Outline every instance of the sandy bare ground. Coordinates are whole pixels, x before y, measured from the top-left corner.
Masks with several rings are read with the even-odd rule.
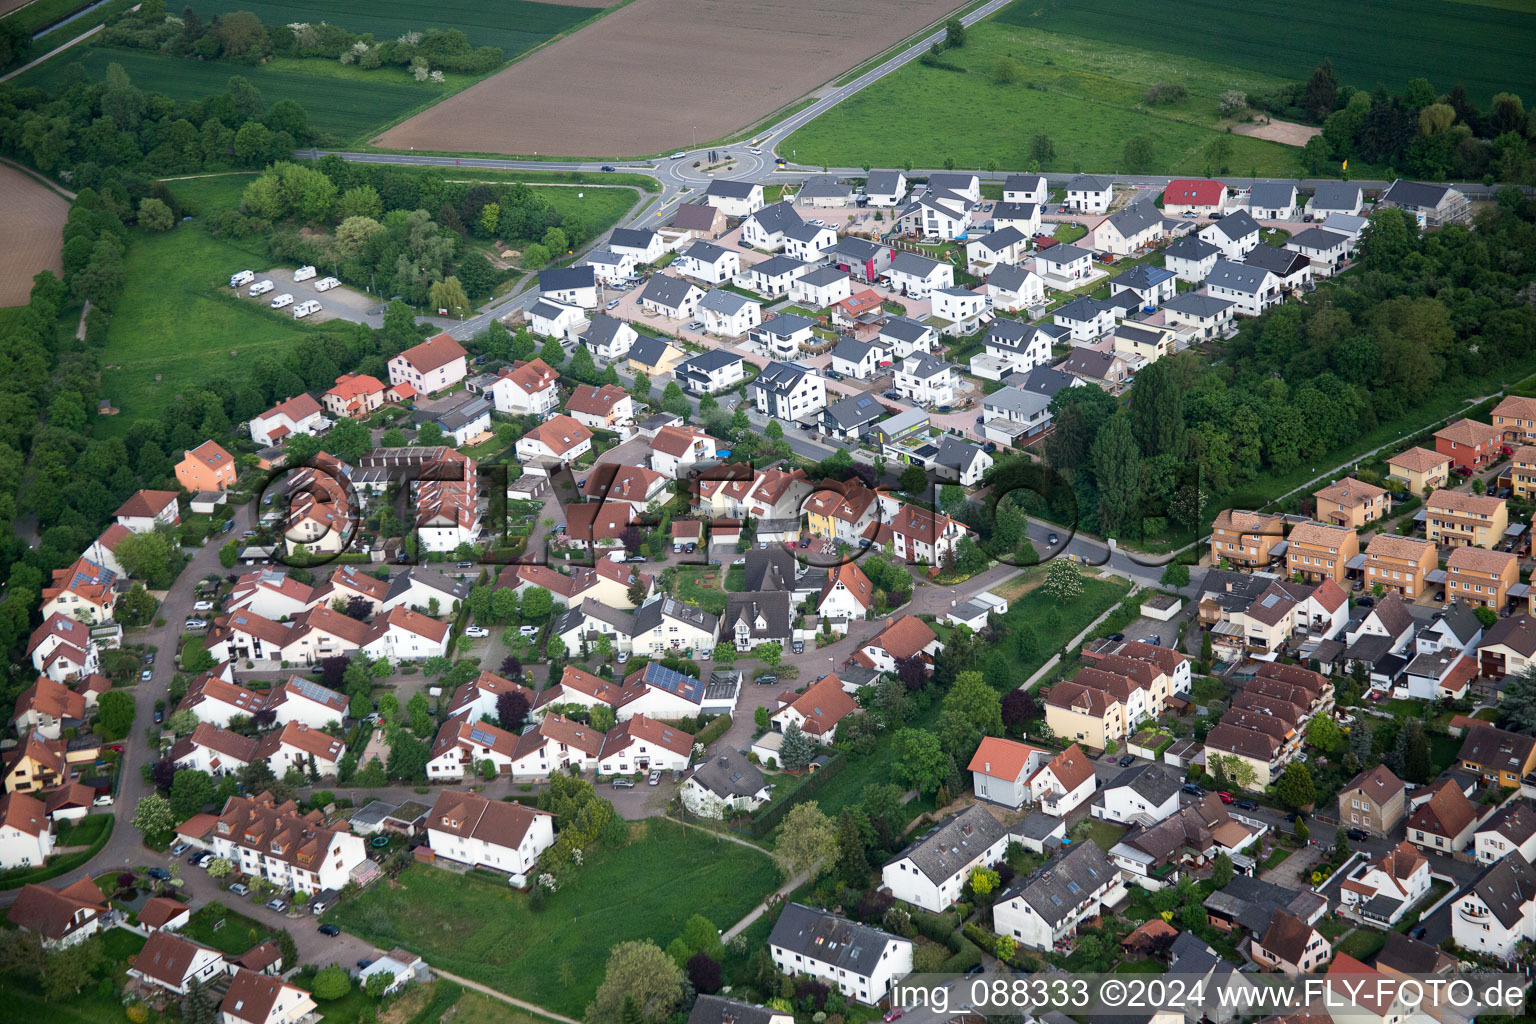
[[[1236,134],[1245,135],[1303,148],[1312,137],[1321,134],[1321,128],[1288,122],[1271,120],[1266,123],[1234,123],[1231,130]]]
[[[390,148],[528,155],[612,157],[648,155],[720,138],[749,126],[960,6],[961,0],[765,0],[635,0],[631,4],[382,134],[375,143]]]
[[[8,14],[24,6],[33,0],[0,0],[0,16]]]
[[[0,164],[0,223],[5,224],[5,231],[0,233],[0,306],[22,305],[28,302],[34,274],[47,269],[61,276],[61,234],[69,209],[69,202],[28,175],[11,166]]]

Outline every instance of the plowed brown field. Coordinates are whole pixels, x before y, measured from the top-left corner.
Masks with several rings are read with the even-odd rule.
[[[0,234],[0,306],[22,305],[28,302],[33,276],[42,270],[51,270],[57,275],[62,274],[61,253],[61,234],[70,206],[68,201],[27,174],[9,165],[0,164],[0,223],[6,226]]]
[[[580,157],[615,157],[653,154],[721,138],[753,124],[960,6],[961,0],[636,0],[593,24],[385,132],[374,143],[387,148]]]

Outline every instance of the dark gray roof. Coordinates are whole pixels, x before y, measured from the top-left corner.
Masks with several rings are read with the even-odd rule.
[[[644,250],[651,246],[655,233],[646,229],[615,228],[610,235],[608,245],[610,249],[618,247],[632,248]]]
[[[901,369],[903,373],[922,379],[927,379],[952,369],[952,365],[936,358],[929,354],[923,353],[909,356],[904,360]]]
[[[789,202],[782,201],[763,208],[753,213],[748,219],[756,222],[769,234],[780,233],[791,226],[804,222]]]
[[[1222,259],[1216,262],[1206,280],[1207,286],[1219,286],[1248,294],[1256,294],[1261,290],[1268,272],[1264,268]]]
[[[461,428],[488,414],[492,408],[491,397],[483,393],[466,396],[453,406],[442,410],[432,417],[443,430],[451,432]]]
[[[385,603],[392,601],[411,590],[417,584],[429,587],[446,595],[452,600],[466,600],[471,589],[468,581],[451,579],[439,573],[422,571],[418,573],[413,567],[405,571],[390,577],[385,597]]]
[[[1260,230],[1260,225],[1245,211],[1239,210],[1226,216],[1221,220],[1210,226],[1230,240],[1235,240],[1241,239]]]
[[[841,238],[835,245],[824,252],[841,256],[853,261],[863,261],[875,258],[885,248],[865,239],[850,236]]]
[[[1524,915],[1522,909],[1536,899],[1536,870],[1516,851],[1496,862],[1475,879],[1470,888],[1506,928],[1514,928]]]
[[[687,777],[720,797],[753,796],[764,788],[764,777],[759,769],[744,756],[732,750],[726,750],[698,763],[689,770]]]
[[[1247,254],[1243,262],[1250,266],[1266,269],[1280,277],[1284,277],[1310,265],[1310,259],[1303,254],[1294,251],[1265,244],[1260,244]]]
[[[1112,285],[1118,288],[1132,288],[1138,290],[1145,290],[1153,288],[1172,277],[1172,273],[1164,268],[1142,264],[1134,267],[1111,280]]]
[[[994,223],[998,221],[1015,220],[1033,220],[1036,215],[1036,204],[1028,203],[997,202],[993,208],[992,215]]]
[[[700,310],[705,309],[725,315],[734,315],[747,305],[755,304],[756,301],[738,293],[725,289],[717,289],[709,291],[700,302]]]
[[[1019,896],[1048,924],[1054,926],[1069,916],[1094,892],[1110,881],[1117,871],[1097,844],[1091,841],[1074,844],[1070,851],[1003,893],[1001,903]]]
[[[819,175],[807,179],[802,186],[798,194],[799,198],[845,198],[851,195],[852,190],[848,185],[838,180],[835,176],[825,175]]]
[[[708,632],[716,632],[717,617],[666,595],[660,595],[649,600],[634,611],[635,629],[637,633],[644,633],[660,624],[664,617],[687,623]]]
[[[589,264],[614,265],[621,265],[628,256],[619,254],[608,249],[595,249],[584,258],[585,262]]]
[[[1294,203],[1296,196],[1296,186],[1291,183],[1256,183],[1251,186],[1250,195],[1250,206],[1262,209],[1282,209]]]
[[[777,393],[786,394],[790,393],[802,378],[811,372],[805,368],[794,364],[776,361],[765,367],[753,381],[754,386]]]
[[[1165,251],[1165,258],[1172,257],[1194,262],[1200,262],[1220,252],[1218,247],[1194,235],[1187,235],[1169,245]]]
[[[1069,371],[1098,380],[1105,380],[1112,370],[1115,362],[1119,357],[1113,352],[1099,351],[1086,347],[1074,349],[1059,365]]]
[[[983,805],[976,804],[931,829],[892,859],[892,863],[902,859],[910,859],[918,870],[934,883],[941,884],[972,863],[983,853],[1007,834],[1007,830]]]
[[[724,248],[704,240],[696,240],[680,254],[707,264],[714,264],[731,253]]]
[[[722,348],[708,350],[702,353],[691,356],[678,365],[677,370],[681,373],[685,368],[707,372],[711,372],[733,364],[743,362],[745,358],[738,353]]]
[[[1392,183],[1381,198],[1383,202],[1389,202],[1404,207],[1433,209],[1442,202],[1447,192],[1451,190],[1449,186],[1409,181],[1398,179]]]
[[[1010,386],[1001,389],[983,398],[983,408],[989,410],[995,409],[1027,418],[1037,415],[1049,407],[1050,398],[1043,394]]]
[[[780,337],[788,337],[815,326],[814,322],[799,315],[785,313],[763,322],[758,329],[767,334]]]
[[[891,317],[880,330],[880,334],[902,341],[916,342],[932,333],[932,329],[927,325],[907,317]]]
[[[1183,778],[1176,775],[1170,767],[1159,763],[1139,763],[1123,771],[1107,785],[1106,789],[1127,787],[1154,806],[1160,805],[1170,797],[1179,793],[1183,784]]]
[[[679,307],[685,300],[690,290],[696,290],[696,286],[679,278],[663,274],[655,274],[650,278],[640,296],[642,301],[651,301],[667,307]]]
[[[984,344],[989,347],[1012,349],[1025,348],[1039,332],[1039,328],[1034,325],[1004,317],[999,317],[993,321],[984,337]]]
[[[776,1012],[763,1007],[713,995],[700,995],[685,1024],[769,1024]]]
[[[1287,245],[1296,245],[1301,247],[1322,250],[1334,248],[1348,241],[1345,235],[1314,226],[1306,229],[1296,234],[1288,241]]]
[[[935,457],[937,464],[963,471],[970,467],[972,463],[986,456],[980,446],[954,437],[944,437],[941,441],[938,452]]]
[[[1112,187],[1112,179],[1106,176],[1092,175],[1077,175],[1067,182],[1066,189],[1070,191],[1106,191]]]
[[[561,268],[552,268],[539,271],[539,287],[541,292],[554,291],[595,286],[595,271],[590,265]]]
[[[1203,317],[1216,315],[1233,305],[1231,301],[1193,292],[1187,292],[1174,296],[1163,304],[1165,309]]]
[[[866,183],[866,193],[873,195],[892,195],[902,188],[903,178],[902,172],[893,170],[871,170],[868,175]]]
[[[788,256],[780,255],[753,265],[749,268],[752,272],[769,277],[775,277],[795,272],[809,265],[804,262]]]
[[[891,941],[904,941],[877,929],[851,921],[833,914],[796,903],[791,903],[784,907],[769,937],[769,944],[858,976],[869,977],[879,964],[882,953]]]
[[[1345,182],[1320,182],[1316,188],[1309,204],[1309,211],[1326,210],[1343,211],[1357,209],[1361,192],[1361,185]]]
[[[1060,307],[1053,311],[1055,317],[1082,322],[1088,322],[1097,318],[1108,308],[1106,304],[1098,300],[1084,296],[1074,300]]]
[[[1149,199],[1138,202],[1133,202],[1124,208],[1109,216],[1108,221],[1118,229],[1122,236],[1129,238],[1148,228],[1161,224],[1163,214]]]
[[[750,198],[754,190],[758,187],[756,183],[726,179],[715,179],[710,183],[705,192],[705,196],[714,196],[732,199],[746,199]]]
[[[892,270],[919,277],[928,277],[938,268],[946,265],[938,261],[906,251],[900,251],[895,254],[892,261]]]
[[[1024,390],[1034,392],[1050,398],[1064,388],[1075,386],[1076,378],[1071,375],[1049,366],[1038,366],[1025,375],[1012,375],[1009,383]]]
[[[830,227],[823,225],[814,225],[807,222],[785,228],[784,233],[785,237],[808,243],[812,242],[820,235],[830,232],[835,237],[835,231]]]
[[[1114,328],[1116,337],[1126,338],[1131,341],[1156,345],[1163,337],[1162,333],[1131,323],[1123,323]]]
[[[377,825],[387,818],[394,812],[399,805],[375,799],[354,812],[350,819],[351,824]]]
[[[771,545],[767,548],[753,549],[746,552],[744,567],[744,590],[750,592],[767,592],[790,591],[794,590],[797,571],[797,559],[787,549],[779,545]]]
[[[1440,616],[1440,620],[1456,638],[1464,643],[1471,641],[1482,629],[1482,625],[1470,605],[1459,602],[1452,602],[1446,606]]]
[[[934,172],[928,177],[928,189],[958,191],[970,187],[974,183],[978,176],[970,172]]]
[[[832,266],[822,266],[800,275],[799,280],[812,287],[823,287],[847,279],[847,273]]]
[[[669,344],[666,340],[641,333],[631,346],[627,357],[644,366],[654,366],[663,356]]]
[[[841,337],[832,350],[833,357],[856,363],[862,363],[872,351],[885,351],[885,347],[876,342],[861,342],[849,334]]]
[[[1049,262],[1059,264],[1068,264],[1092,256],[1089,251],[1074,245],[1066,243],[1062,243],[1045,249],[1039,253],[1037,258]]]
[[[1041,841],[1055,834],[1058,829],[1064,829],[1065,823],[1064,819],[1038,811],[1027,816],[1024,820],[1015,826],[1012,831],[1015,833],[1037,841]]]
[[[845,396],[823,409],[823,415],[844,430],[855,429],[881,419],[885,414],[885,409],[872,393]],[[751,552],[748,552],[749,564]]]
[[[621,635],[632,636],[636,633],[636,616],[628,610],[618,609],[591,598],[582,601],[578,607],[579,613],[615,628]]]
[[[1046,183],[1043,175],[1037,174],[1014,174],[1007,177],[1003,185],[1003,191],[1035,191]]]
[[[556,319],[575,307],[554,301],[548,300],[539,300],[528,308],[528,316],[549,319]]]
[[[625,322],[610,316],[605,313],[595,313],[591,318],[589,328],[580,336],[591,346],[599,346],[604,345],[615,337],[621,328],[628,326]]]
[[[986,280],[988,285],[1004,291],[1017,292],[1021,290],[1032,272],[1020,266],[1013,264],[998,264],[992,271]]]
[[[1176,967],[1179,974],[1204,975],[1220,963],[1220,959],[1203,940],[1190,931],[1181,931],[1169,949],[1170,965]]]
[[[1016,227],[1008,226],[990,233],[974,241],[993,251],[997,251],[1025,240],[1025,236]]]
[[[727,607],[721,619],[721,638],[734,637],[736,624],[741,621],[748,626],[751,639],[755,642],[784,641],[789,638],[792,612],[791,607],[793,596],[789,591],[765,591],[727,595]]]

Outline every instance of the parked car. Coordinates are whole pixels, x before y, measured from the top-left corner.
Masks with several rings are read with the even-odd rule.
[[[477,625],[471,625],[466,628],[465,632],[465,636],[476,639],[489,637],[490,631],[485,627]]]
[[[662,777],[662,773],[660,769],[653,769],[650,773],[648,779],[648,785],[653,786],[658,785]]]
[[[1235,804],[1235,799],[1229,792],[1223,791],[1218,791],[1217,795],[1223,804]]]
[[[1116,632],[1109,635],[1105,638],[1111,641],[1120,642],[1125,640],[1125,633]]]
[[[621,300],[619,299],[613,299],[606,303],[605,309],[610,311],[618,306]]]
[[[280,899],[272,899],[265,904],[267,908],[277,913],[286,913],[288,906],[286,902]]]
[[[900,1019],[904,1014],[904,1010],[898,1007],[894,1007],[883,1015],[882,1021],[891,1022]]]
[[[635,784],[633,780],[627,777],[621,776],[617,776],[612,779],[611,784],[613,788],[633,788]]]
[[[187,631],[197,631],[206,629],[209,625],[205,620],[193,618],[185,621],[184,628]]]
[[[702,331],[705,326],[703,322],[695,320],[695,321],[690,322],[686,325],[686,329],[692,331]]]
[[[161,710],[154,710],[153,717],[154,724],[162,724],[164,717],[164,712]]]
[[[182,841],[178,841],[169,848],[168,852],[171,857],[178,857],[191,848],[189,843]]]
[[[1047,537],[1047,543],[1051,545],[1056,545],[1058,542],[1058,535],[1054,533],[1049,533]]]
[[[1355,842],[1364,842],[1369,838],[1369,834],[1365,830],[1358,828],[1351,828],[1346,831],[1348,839]]]
[[[770,673],[769,674],[761,675],[756,679],[756,683],[763,685],[772,685],[778,683],[778,675]]]
[[[359,958],[356,962],[356,966],[361,970],[371,966],[374,961],[368,958]]]
[[[804,652],[804,642],[801,640],[794,640],[792,643],[792,653],[796,654],[800,654]]]
[[[1411,939],[1422,941],[1427,933],[1427,927],[1422,924],[1411,929],[1410,934]]]
[[[340,935],[341,931],[338,927],[332,924],[323,924],[318,927],[317,931],[321,934],[331,937],[335,937]]]
[[[1434,599],[1439,602],[1444,602],[1446,598],[1446,590],[1441,589],[1436,592]]]
[[[159,881],[169,881],[172,877],[169,871],[158,867],[152,867],[146,870],[146,875],[150,878]]]
[[[1120,767],[1128,767],[1135,763],[1135,755],[1127,754],[1118,761]]]
[[[215,607],[213,602],[209,600],[199,600],[194,603],[193,608],[194,612],[205,612],[212,611]]]
[[[1246,799],[1239,799],[1235,801],[1235,806],[1243,810],[1250,811],[1254,811],[1258,809],[1258,804],[1252,800]]]
[[[1370,607],[1374,605],[1375,601],[1374,597],[1368,596],[1363,596],[1357,600],[1357,604],[1364,607]]]
[[[985,971],[985,964],[981,963],[977,963],[967,968],[964,973],[966,975],[974,975],[982,973]]]
[[[93,801],[93,806],[102,807],[112,806],[114,802],[114,797],[108,793],[97,797]]]
[[[239,897],[244,897],[249,895],[250,891],[249,887],[242,883],[234,883],[229,887],[228,892]]]
[[[530,625],[524,625],[519,627],[518,631],[520,636],[529,637],[537,636],[539,632],[539,627]]]
[[[1203,797],[1206,793],[1201,787],[1193,783],[1186,783],[1182,788],[1184,793],[1198,797]]]
[[[141,681],[149,681],[152,679],[153,673],[151,669],[146,668],[141,671],[140,678]]]
[[[616,663],[623,664],[628,660],[630,656],[628,652],[621,652],[616,655]]]

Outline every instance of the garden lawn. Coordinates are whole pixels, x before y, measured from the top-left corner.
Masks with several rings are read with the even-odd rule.
[[[88,984],[80,994],[61,1002],[46,1000],[35,981],[22,983],[9,974],[0,974],[0,1004],[8,1007],[5,1019],[10,1021],[43,1022],[50,1024],[120,1024],[125,1019],[123,1006],[116,996],[110,993],[103,997],[95,983]],[[119,981],[123,981],[127,958],[137,954],[144,944],[144,938],[124,929],[110,929],[102,934],[103,949],[114,965],[114,976]]]
[[[263,940],[276,934],[273,929],[228,907],[222,928],[215,930],[213,924],[216,918],[208,908],[224,904],[208,904],[192,913],[182,932],[187,938],[216,949],[227,955],[234,956],[242,954]]]
[[[1175,59],[1135,47],[1091,44],[993,20],[969,28],[967,45],[943,54],[959,71],[913,62],[875,83],[792,134],[778,149],[805,164],[939,167],[951,158],[958,167],[1025,168],[1033,162],[1029,145],[1036,134],[1050,137],[1055,156],[1041,164],[1040,170],[1207,174],[1206,147],[1219,136],[1232,142],[1225,165],[1238,174],[1289,176],[1299,173],[1299,148],[1218,130],[1218,95],[1229,88],[1263,91],[1283,84],[1283,80],[1191,58]],[[1165,81],[1184,85],[1189,95],[1183,102],[1149,109],[1142,106],[1148,86]],[[1153,159],[1144,169],[1124,165],[1125,141],[1140,134],[1154,142]],[[996,71],[1005,58],[1017,69],[1017,81],[1003,85]],[[956,116],[963,118],[964,131],[955,131]]]
[[[723,614],[726,606],[726,596],[723,588],[720,568],[711,566],[680,566],[677,570],[675,589],[677,597],[687,603],[715,615]]]
[[[426,7],[415,0],[311,0],[302,3],[277,0],[193,0],[192,9],[206,21],[212,16],[238,10],[250,11],[266,25],[284,25],[296,22],[325,21],[354,33],[370,32],[380,39],[394,39],[407,32],[432,28],[461,30],[473,48],[486,45],[500,47],[508,60],[571,29],[587,19],[602,12],[602,8],[508,0],[492,4],[463,0]]]
[[[777,885],[778,872],[768,855],[673,823],[654,820],[638,828],[642,837],[617,850],[594,852],[539,913],[529,909],[527,896],[484,874],[461,875],[416,865],[400,875],[400,889],[377,885],[326,913],[325,918],[385,949],[400,945],[419,953],[435,965],[569,1016],[581,1016],[603,978],[609,950],[618,942],[648,938],[663,946],[679,935],[689,916],[701,913],[723,929],[735,923]]]
[[[1269,857],[1263,862],[1263,867],[1267,870],[1271,870],[1283,863],[1294,851],[1283,847],[1276,847],[1271,853]]]
[[[1091,840],[1098,845],[1106,852],[1118,844],[1128,830],[1116,823],[1086,817],[1070,830],[1069,835],[1073,841]]]
[[[259,90],[268,107],[280,99],[292,99],[305,108],[320,145],[360,142],[393,123],[423,109],[473,83],[472,76],[447,75],[445,83],[417,82],[401,68],[366,71],[327,60],[277,58],[257,67],[223,61],[188,60],[146,51],[84,45],[73,48],[16,78],[20,86],[37,86],[53,91],[61,87],[70,66],[80,62],[91,82],[102,82],[109,64],[119,63],[136,86],[148,93],[163,93],[182,103],[226,92],[229,78],[241,75]]]
[[[1536,94],[1536,65],[1529,57],[1536,49],[1536,13],[1528,4],[1517,7],[1422,0],[1255,0],[1236,6],[1221,0],[1188,0],[1179,6],[1179,17],[1171,18],[1165,8],[1138,0],[1019,0],[995,16],[997,21],[1096,41],[1144,48],[1177,69],[1193,56],[1220,55],[1238,89],[1250,74],[1282,75],[1304,81],[1325,58],[1330,58],[1339,82],[1370,91],[1379,81],[1396,94],[1413,78],[1427,74],[1439,93],[1458,83],[1465,86],[1472,102],[1486,109],[1492,94],[1507,90],[1529,97]]]
[[[1130,585],[1119,577],[1106,579],[1085,573],[1082,577],[1082,592],[1070,603],[1064,605],[1038,586],[1012,604],[1002,620],[1011,632],[1028,625],[1038,640],[1038,655],[1031,659],[1016,658],[1014,676],[1015,685],[1026,679],[1099,616],[1123,599]],[[1025,569],[1026,578],[1043,578],[1047,570],[1044,565]]]
[[[546,1024],[546,1018],[533,1016],[518,1010],[499,1000],[480,992],[466,990],[454,1006],[452,1011],[454,1024]]]
[[[1336,952],[1344,952],[1363,962],[1369,962],[1385,945],[1385,933],[1362,927],[1357,929],[1335,946]]]

